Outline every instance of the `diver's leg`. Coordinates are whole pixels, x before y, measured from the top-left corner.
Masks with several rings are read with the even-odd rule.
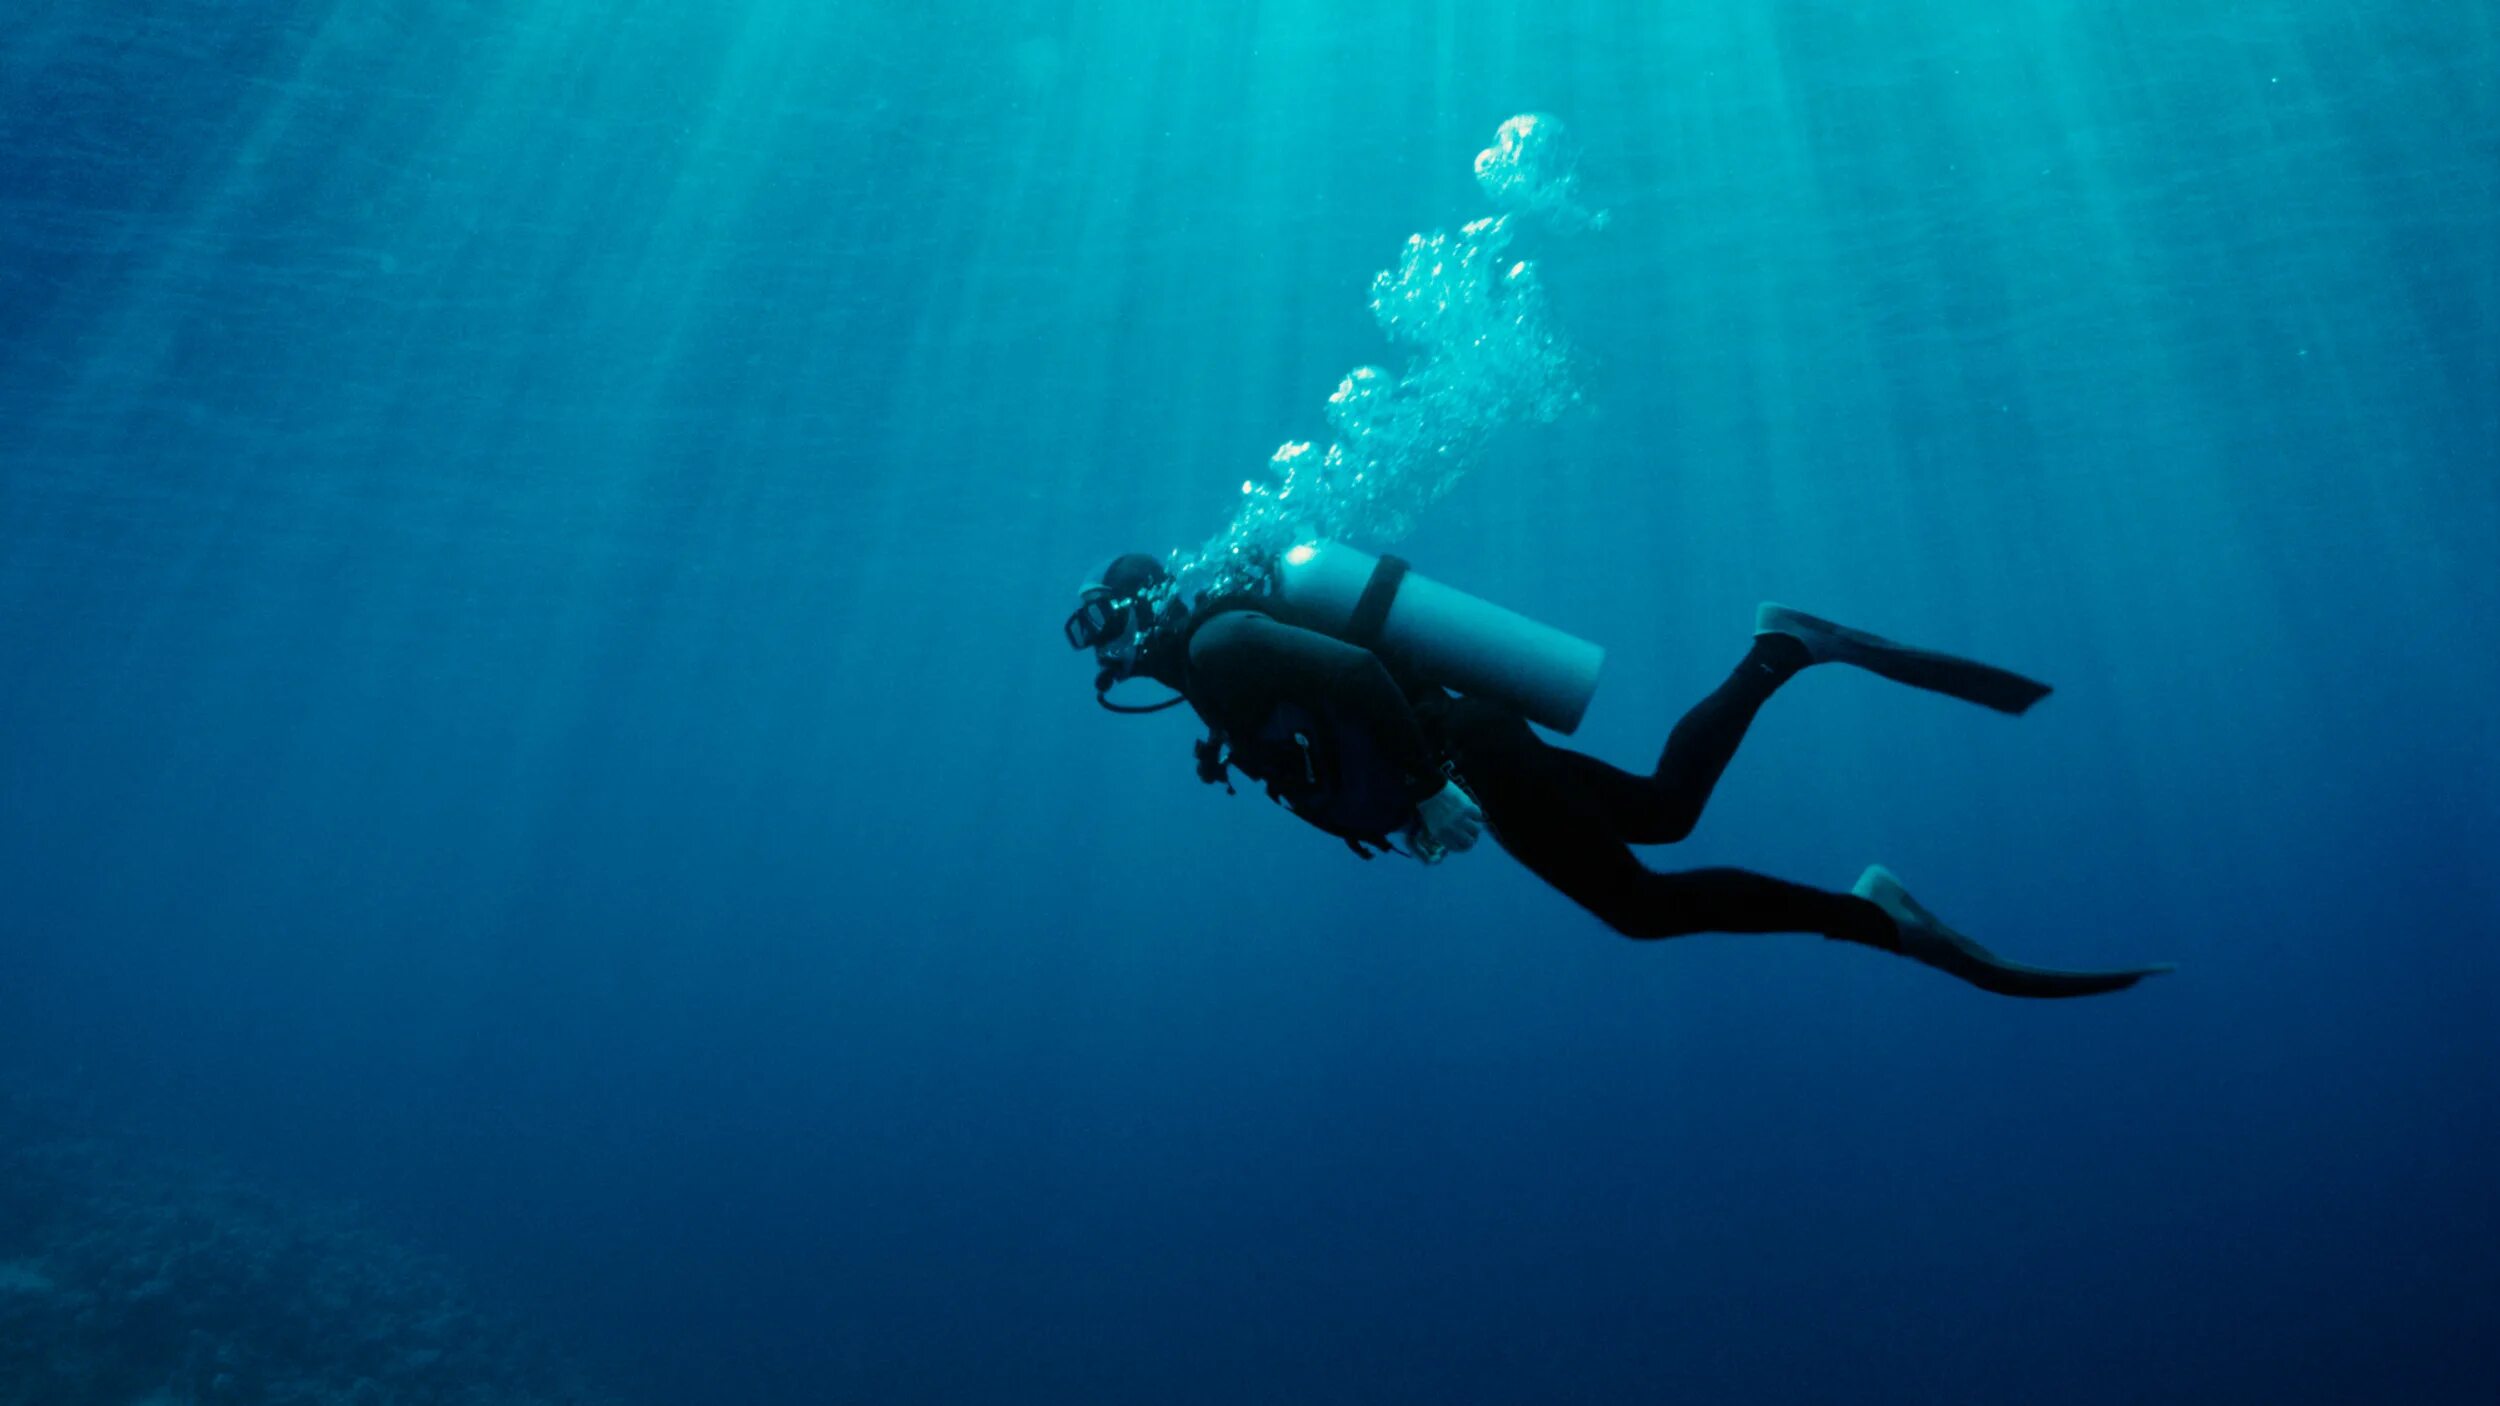
[[[1614,855],[1592,855],[1566,864],[1536,863],[1529,866],[1621,934],[1634,939],[1660,939],[1703,933],[1806,933],[1899,953],[1902,949],[1898,928],[1879,906],[1853,895],[1826,891],[1741,869],[1720,867],[1671,872],[1650,871],[1626,848],[1617,845]]]
[[[1498,816],[1488,807],[1498,841],[1530,870],[1628,938],[1659,939],[1702,933],[1807,933],[1901,953],[1901,932],[1883,908],[1864,897],[1816,889],[1747,870],[1720,867],[1673,872],[1650,871],[1620,839],[1549,817]]]
[[[1757,630],[1752,647],[1726,681],[1687,712],[1674,728],[1652,775],[1641,777],[1580,753],[1552,747],[1553,765],[1611,819],[1616,837],[1633,844],[1673,843],[1689,836],[1758,711],[1778,687],[1808,665],[1821,662],[1848,663],[1902,682],[2019,715],[2048,693],[2049,686],[1985,663],[1904,645],[1768,602],[1757,610]]]
[[[2033,998],[2079,997],[2121,991],[2171,968],[2165,964],[2096,971],[2047,969],[2004,959],[1944,924],[1910,897],[1888,870],[1870,868],[1851,894],[1828,892],[1740,869],[1714,868],[1665,873],[1651,871],[1612,833],[1606,818],[1581,805],[1586,793],[1502,766],[1497,758],[1479,767],[1486,779],[1479,794],[1498,842],[1530,870],[1628,938],[1657,939],[1701,933],[1809,933],[1901,955],[1994,994]]]
[[[2006,959],[1948,927],[1915,902],[1887,871],[1872,867],[1851,894],[1832,893],[1738,869],[1718,868],[1666,873],[1648,871],[1625,845],[1597,843],[1578,851],[1544,844],[1559,837],[1516,823],[1496,835],[1523,863],[1627,937],[1653,939],[1704,933],[1810,933],[1902,955],[1992,994],[2033,999],[2061,999],[2113,993],[2175,969],[2167,963],[2103,970],[2052,969]]]
[[[1899,933],[1883,908],[1865,898],[1810,888],[1744,870],[1715,868],[1663,874],[1645,868],[1627,846],[1604,789],[1587,784],[1583,756],[1546,745],[1516,719],[1482,708],[1463,715],[1449,740],[1455,762],[1484,810],[1497,841],[1532,872],[1628,937],[1661,938],[1703,932],[1759,933],[1806,932],[1900,952]],[[1680,747],[1716,749],[1693,765],[1707,768],[1703,794],[1761,699],[1741,691],[1729,698],[1714,697],[1730,716],[1713,716],[1709,700],[1676,729],[1683,743],[1670,742],[1668,761],[1676,761]],[[1616,773],[1632,786],[1651,790],[1657,781]]]
[[[1812,661],[1803,644],[1785,634],[1757,635],[1747,655],[1720,686],[1686,712],[1671,731],[1654,773],[1644,778],[1585,755],[1554,747],[1555,767],[1609,816],[1615,837],[1633,844],[1671,843],[1688,837],[1760,708],[1781,685]]]

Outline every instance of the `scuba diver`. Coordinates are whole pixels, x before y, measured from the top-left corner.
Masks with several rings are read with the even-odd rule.
[[[1702,933],[1808,933],[1901,955],[1996,994],[2045,999],[2122,991],[2169,964],[2082,972],[2009,962],[1944,924],[1881,866],[1870,866],[1846,894],[1733,868],[1653,871],[1630,848],[1686,838],[1759,709],[1788,679],[1817,664],[1842,664],[2017,716],[2050,692],[2049,686],[1981,662],[1909,647],[1768,602],[1759,607],[1751,647],[1726,680],[1674,724],[1655,770],[1641,776],[1542,740],[1529,723],[1573,731],[1594,690],[1602,650],[1411,572],[1404,561],[1314,542],[1256,564],[1256,585],[1185,602],[1165,565],[1144,553],[1121,556],[1083,590],[1063,630],[1069,645],[1097,657],[1096,700],[1113,713],[1150,713],[1188,703],[1210,730],[1197,749],[1200,779],[1228,787],[1237,770],[1306,822],[1340,838],[1364,858],[1399,851],[1428,864],[1473,847],[1484,832],[1530,871],[1628,938],[1659,939]],[[1144,706],[1113,701],[1114,686],[1142,678],[1168,686],[1176,696]]]

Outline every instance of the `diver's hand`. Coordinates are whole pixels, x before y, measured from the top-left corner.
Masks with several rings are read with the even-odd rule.
[[[1418,805],[1416,828],[1422,839],[1435,848],[1452,852],[1461,852],[1472,848],[1478,841],[1484,827],[1484,814],[1472,797],[1455,783],[1450,783]]]

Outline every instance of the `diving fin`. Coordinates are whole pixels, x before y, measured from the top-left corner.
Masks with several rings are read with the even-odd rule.
[[[1950,696],[2012,715],[2022,714],[2052,691],[2051,686],[1979,661],[1904,645],[1768,601],[1757,606],[1756,635],[1785,634],[1802,642],[1814,662],[1844,662],[1904,684]]]
[[[1853,893],[1878,905],[1892,918],[1901,936],[1903,955],[1991,992],[2011,996],[2046,999],[2095,995],[2126,989],[2148,976],[2176,971],[2171,963],[2102,971],[2071,971],[2036,967],[2003,959],[1974,940],[1951,929],[1909,895],[1899,879],[1881,865],[1871,865],[1853,886]]]

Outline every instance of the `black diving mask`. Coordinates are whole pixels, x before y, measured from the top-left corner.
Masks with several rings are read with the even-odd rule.
[[[1113,599],[1109,589],[1099,586],[1085,588],[1077,607],[1063,625],[1063,632],[1071,648],[1077,650],[1100,649],[1125,631],[1134,603],[1133,598]]]
[[[1078,606],[1063,625],[1063,634],[1073,649],[1093,651],[1101,667],[1095,678],[1096,701],[1107,711],[1124,714],[1158,713],[1188,701],[1182,693],[1152,704],[1134,705],[1113,702],[1108,694],[1118,683],[1136,676],[1146,641],[1139,628],[1140,596],[1113,597],[1108,586],[1094,585],[1084,588]]]

